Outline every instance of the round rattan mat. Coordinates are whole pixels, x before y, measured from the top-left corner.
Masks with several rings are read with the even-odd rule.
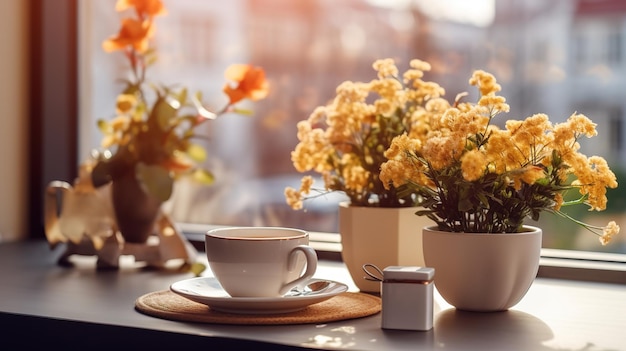
[[[381,299],[376,296],[358,292],[345,292],[329,299],[309,306],[302,310],[289,313],[255,315],[226,313],[212,310],[209,306],[189,300],[168,290],[162,290],[145,294],[137,299],[135,303],[136,310],[150,316],[171,320],[189,322],[212,323],[217,324],[270,325],[323,323],[365,317],[378,313],[381,309]]]

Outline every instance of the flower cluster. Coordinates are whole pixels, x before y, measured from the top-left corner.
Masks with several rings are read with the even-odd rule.
[[[428,101],[435,100],[445,92],[438,84],[422,80],[425,71],[431,70],[428,63],[417,60],[411,61],[411,67],[401,77],[392,59],[377,60],[372,66],[377,72],[377,78],[369,82],[344,82],[337,87],[335,99],[327,105],[317,107],[307,119],[298,123],[297,130],[298,143],[291,155],[292,161],[296,170],[303,173],[312,172],[320,174],[324,181],[324,190],[319,190],[321,194],[330,191],[342,191],[348,196],[352,205],[363,206],[396,207],[413,206],[415,196],[398,194],[395,188],[386,187],[379,178],[380,167],[387,160],[384,154],[394,138],[412,130],[419,131],[422,127],[422,115],[426,110],[439,108]],[[313,179],[311,175],[304,175],[300,189],[288,187],[284,190],[287,202],[293,209],[302,209],[303,201],[312,192]]]
[[[508,120],[502,129],[493,123],[495,117],[510,110],[503,96],[496,95],[501,89],[494,76],[478,69],[468,82],[479,90],[479,97],[476,103],[461,102],[463,94],[452,104],[436,96],[429,96],[425,111],[416,123],[421,126],[395,138],[384,154],[388,161],[382,164],[380,177],[386,189],[396,189],[399,194],[416,194],[418,205],[424,208],[417,213],[426,216],[436,222],[440,230],[460,232],[479,232],[502,233],[520,231],[526,218],[537,220],[543,211],[554,213],[567,218],[597,234],[602,244],[607,244],[620,229],[612,220],[606,227],[592,226],[575,219],[560,210],[564,206],[586,203],[590,210],[603,211],[607,205],[606,189],[617,187],[616,177],[602,157],[588,157],[580,152],[579,138],[596,136],[595,124],[582,114],[572,114],[565,122],[552,124],[546,114],[536,114],[521,120]],[[571,189],[577,189],[579,194],[570,199],[567,194]]]
[[[211,112],[202,104],[202,94],[198,92],[190,96],[186,88],[173,89],[165,86],[151,86],[152,90],[147,89],[146,75],[148,67],[156,61],[156,51],[151,42],[156,29],[154,19],[168,12],[160,0],[117,0],[116,10],[120,12],[131,10],[133,15],[123,19],[118,33],[103,42],[103,49],[107,52],[122,51],[130,64],[131,77],[125,81],[125,87],[117,99],[115,118],[109,121],[99,119],[98,126],[104,135],[102,146],[108,150],[103,152],[92,172],[92,183],[97,187],[123,177],[134,176],[147,192],[161,201],[166,201],[171,196],[174,180],[183,174],[192,175],[199,180],[209,183],[214,179],[210,172],[199,167],[206,157],[206,150],[199,144],[192,142],[195,128],[228,112],[245,113],[249,112],[235,108],[235,104],[244,99],[257,100],[263,99],[268,93],[268,86],[263,69],[244,64],[232,64],[225,72],[226,83],[222,89],[230,101],[218,112]],[[114,155],[108,148],[115,148]]]

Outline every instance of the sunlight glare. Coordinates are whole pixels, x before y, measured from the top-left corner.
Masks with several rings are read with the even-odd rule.
[[[481,27],[489,26],[493,22],[495,15],[495,0],[476,0],[472,1],[460,0],[441,0],[437,1],[421,0],[414,0],[414,3],[427,15],[435,19],[470,24]]]
[[[422,11],[427,16],[437,20],[449,21],[473,25],[481,27],[487,27],[493,22],[495,15],[495,0],[474,0],[470,1],[464,0],[440,0],[436,1],[428,0],[365,0],[369,3],[374,6],[391,8],[401,10],[415,7]]]

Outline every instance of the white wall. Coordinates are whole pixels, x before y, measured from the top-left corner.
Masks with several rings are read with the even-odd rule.
[[[0,42],[4,45],[0,59],[0,235],[0,241],[11,241],[26,237],[27,185],[28,146],[27,141],[28,111],[27,107],[28,83],[28,41],[27,10],[28,2],[21,0],[0,0]]]

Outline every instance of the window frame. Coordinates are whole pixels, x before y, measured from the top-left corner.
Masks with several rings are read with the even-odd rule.
[[[29,64],[30,70],[29,85],[30,93],[28,142],[29,146],[29,183],[28,238],[45,238],[43,215],[43,195],[49,182],[53,180],[73,180],[77,174],[78,81],[78,43],[77,0],[56,1],[36,0],[29,0],[30,54]]]

